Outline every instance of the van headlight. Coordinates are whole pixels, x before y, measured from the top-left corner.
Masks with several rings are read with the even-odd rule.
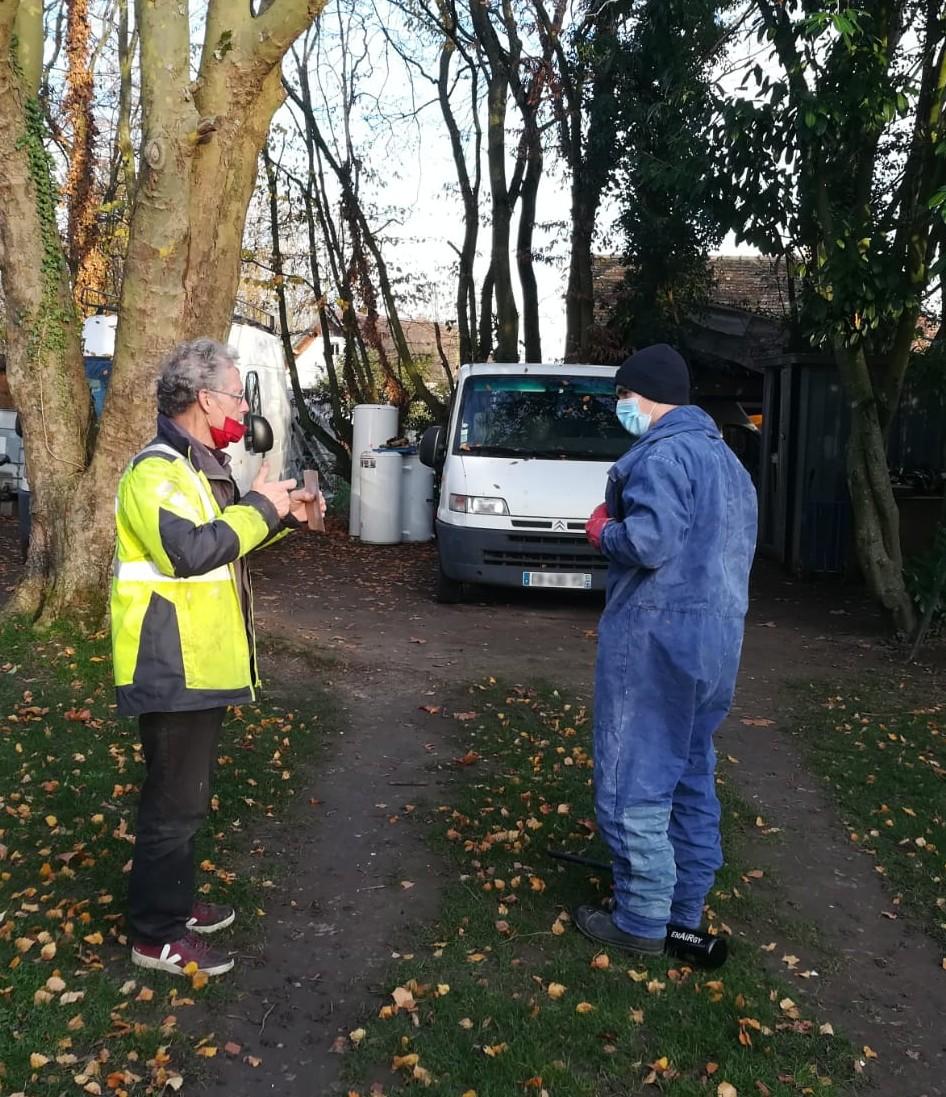
[[[458,494],[450,494],[449,501],[449,510],[457,512],[484,515],[501,516],[509,514],[508,506],[504,498],[494,497],[481,497]]]

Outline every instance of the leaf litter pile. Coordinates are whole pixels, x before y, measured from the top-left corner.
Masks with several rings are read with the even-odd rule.
[[[389,990],[374,1013],[349,1035],[349,1097],[380,1097],[414,1087],[445,1097],[509,1097],[515,1095],[599,1097],[647,1092],[725,1097],[838,1093],[855,1068],[854,1048],[834,1034],[831,1024],[810,1018],[792,996],[802,994],[767,973],[763,955],[775,947],[736,932],[726,967],[706,972],[667,957],[646,960],[596,946],[576,933],[568,913],[577,903],[606,897],[611,879],[548,859],[550,846],[608,859],[594,833],[589,713],[554,690],[506,689],[492,681],[474,689],[467,711],[455,714],[463,739],[458,741],[452,802],[432,809],[435,841],[457,866],[455,882],[448,886],[440,924],[396,954]],[[748,922],[751,889],[763,873],[730,866],[721,874],[707,914],[713,932],[727,934]],[[724,801],[727,851],[738,859],[739,832],[753,827],[753,817],[727,795]],[[426,706],[431,717],[446,716],[442,706]]]
[[[823,687],[803,698],[798,722],[814,769],[829,781],[847,825],[849,840],[875,859],[875,871],[885,880],[891,895],[887,918],[898,918],[905,907],[922,920],[930,933],[943,947],[942,967],[946,970],[946,698],[924,683],[922,690],[908,680],[874,681],[824,693]]]
[[[115,717],[107,636],[78,641],[59,635],[38,637],[9,623],[0,628],[0,1085],[1,1094],[156,1094],[181,1090],[187,1072],[200,1060],[227,1055],[240,1058],[249,1071],[261,1060],[227,1039],[224,1030],[195,1032],[187,1011],[196,1016],[202,997],[223,993],[197,973],[187,980],[131,966],[122,910],[133,847],[138,782],[143,776],[136,722]],[[264,849],[253,848],[252,869],[245,869],[248,833],[259,818],[271,815],[292,794],[293,770],[310,742],[309,719],[262,704],[234,710],[221,738],[211,816],[198,849],[198,888],[209,901],[231,902],[239,908],[238,934],[259,933],[266,893]],[[233,947],[233,937],[222,936],[221,948]]]

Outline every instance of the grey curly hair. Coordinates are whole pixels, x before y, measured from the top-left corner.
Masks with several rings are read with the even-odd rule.
[[[157,385],[157,405],[160,413],[171,418],[178,416],[197,401],[198,391],[220,388],[223,383],[223,371],[229,365],[235,365],[239,355],[233,347],[205,338],[179,343],[166,355],[161,364]]]

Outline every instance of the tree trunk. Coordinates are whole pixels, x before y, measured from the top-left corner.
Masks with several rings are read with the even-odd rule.
[[[464,208],[464,229],[462,245],[458,251],[459,263],[456,302],[461,364],[473,361],[476,353],[476,322],[474,266],[479,225],[479,195],[480,173],[478,160],[480,143],[477,111],[476,69],[472,70],[473,89],[472,93],[474,116],[477,120],[475,186],[470,178],[461,133],[450,103],[450,64],[456,48],[451,38],[445,36],[441,49],[438,74],[438,99],[450,140],[452,153]]]
[[[490,75],[488,89],[487,157],[492,203],[492,233],[490,259],[496,312],[496,339],[495,360],[502,362],[517,362],[519,358],[519,316],[512,283],[510,256],[511,216],[505,166],[505,124],[508,86],[504,75]]]
[[[174,343],[197,334],[226,337],[238,280],[243,222],[255,179],[257,159],[273,112],[281,101],[279,67],[283,53],[322,7],[322,0],[276,0],[253,15],[248,5],[238,11],[226,0],[210,0],[199,80],[190,80],[190,26],[187,7],[172,0],[138,0],[136,21],[140,36],[143,166],[132,213],[111,383],[91,462],[86,468],[90,405],[55,213],[49,164],[41,152],[41,130],[35,122],[28,143],[34,161],[33,184],[24,186],[27,152],[16,130],[40,115],[18,88],[4,31],[11,5],[0,13],[0,126],[0,196],[19,202],[22,216],[6,216],[14,206],[4,202],[4,253],[23,257],[3,264],[14,302],[23,302],[10,326],[11,387],[23,414],[35,528],[25,584],[12,606],[42,612],[43,623],[65,615],[101,620],[114,538],[113,501],[117,481],[127,461],[153,432],[155,379],[160,358]]]
[[[582,173],[580,169],[573,174],[572,189],[572,224],[569,274],[566,291],[566,332],[565,361],[570,362],[587,362],[590,355],[594,302],[592,266],[592,249],[597,203],[589,201]]]
[[[0,256],[7,317],[7,374],[14,400],[21,416],[28,473],[32,490],[32,536],[23,580],[6,606],[6,613],[35,615],[41,606],[48,572],[72,567],[70,542],[60,516],[79,489],[87,461],[92,406],[82,361],[78,321],[56,219],[56,198],[49,159],[43,144],[44,126],[41,108],[35,97],[35,85],[20,80],[10,48],[9,11],[0,15]],[[17,27],[30,37],[23,10]],[[21,72],[31,68],[37,81],[39,68],[23,65]]]
[[[479,327],[479,334],[478,361],[486,362],[491,356],[493,352],[493,270],[491,264],[484,277],[481,289]]]
[[[851,403],[851,425],[847,451],[848,484],[855,521],[855,539],[858,561],[870,591],[892,615],[898,630],[907,635],[913,635],[916,625],[915,607],[906,588],[902,567],[899,512],[888,471],[885,435],[880,420],[863,350],[841,348],[835,352],[839,370]]]
[[[517,241],[516,259],[522,294],[524,349],[525,362],[542,362],[538,290],[534,267],[533,242],[538,190],[543,168],[541,141],[537,133],[528,142],[528,162],[522,186]]]
[[[350,478],[350,456],[343,446],[317,422],[311,418],[299,380],[289,324],[279,218],[276,167],[270,156],[268,147],[264,146],[263,155],[267,184],[272,250],[272,263],[277,301],[280,335],[285,363],[289,376],[300,427],[307,438],[319,442],[333,455],[336,471]]]

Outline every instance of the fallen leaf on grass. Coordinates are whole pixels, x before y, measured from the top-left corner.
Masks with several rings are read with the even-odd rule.
[[[416,1053],[411,1053],[403,1056],[396,1056],[392,1059],[391,1070],[411,1069],[418,1064],[420,1056]]]
[[[366,1036],[366,1030],[363,1028],[358,1028],[349,1033],[349,1038],[353,1046],[356,1047],[363,1042]]]
[[[206,1045],[196,1050],[196,1054],[202,1057],[211,1058],[217,1056],[217,1046]]]
[[[403,1009],[409,1011],[416,1009],[416,1004],[412,992],[406,988],[398,986],[392,992],[392,997],[398,1009]]]
[[[594,1006],[590,1003],[586,1001],[576,1004],[576,1013],[582,1014],[586,1014],[594,1010]]]
[[[728,1082],[721,1082],[717,1088],[717,1097],[738,1097],[738,1092],[734,1086]]]
[[[821,1035],[832,1036],[834,1035],[834,1031],[833,1026],[829,1023],[823,1023],[819,1028],[819,1032]]]
[[[508,1044],[504,1042],[494,1045],[484,1046],[483,1051],[485,1055],[494,1058],[502,1054],[508,1050]]]
[[[878,1059],[878,1054],[874,1050],[867,1045],[863,1045],[863,1051],[865,1058],[870,1059]]]
[[[590,965],[593,969],[600,970],[607,970],[610,966],[610,960],[607,953],[598,953],[592,960]]]
[[[425,1086],[429,1086],[433,1083],[433,1078],[429,1071],[418,1065],[414,1067],[412,1074],[413,1079]]]
[[[154,996],[153,990],[147,987],[142,987],[135,1000],[142,1002],[148,1002],[152,1000]],[[131,990],[134,990],[134,984],[132,984]]]
[[[463,722],[472,720],[476,718],[478,714],[472,710],[468,712],[460,712],[454,714],[455,719]]]
[[[454,760],[458,766],[468,766],[476,763],[481,757],[478,752],[471,750],[461,757]]]
[[[547,992],[548,996],[554,1000],[558,1000],[562,998],[566,992],[566,986],[557,982],[548,983]]]
[[[39,1053],[33,1052],[30,1056],[30,1065],[32,1069],[36,1070],[40,1069],[49,1062],[48,1057]]]
[[[632,1008],[629,1013],[630,1018],[632,1022],[639,1025],[644,1023],[644,1011],[639,1009]]]

